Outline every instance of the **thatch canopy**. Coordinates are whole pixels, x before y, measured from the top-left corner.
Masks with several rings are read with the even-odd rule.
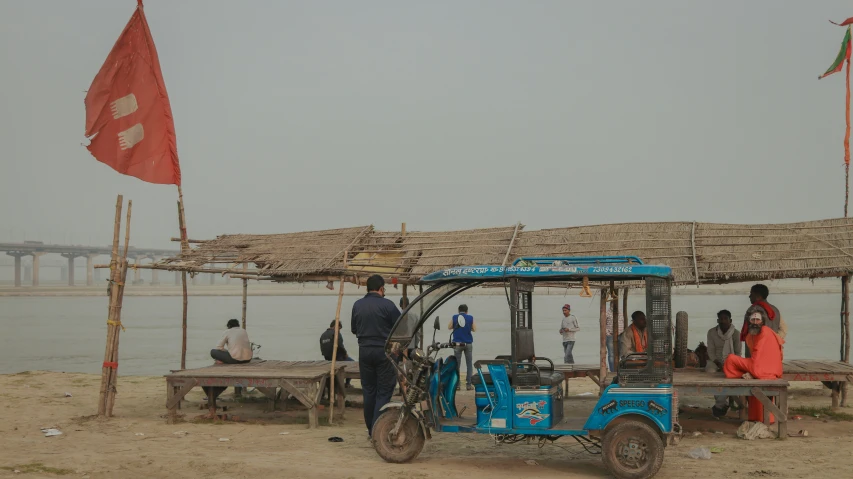
[[[432,232],[374,231],[373,226],[275,235],[225,235],[203,243],[176,258],[169,258],[154,266],[159,269],[218,272],[232,274],[242,274],[242,262],[252,265],[249,275],[279,281],[317,280],[334,276],[363,277],[375,273],[396,279],[402,283],[412,283],[430,272],[462,265],[508,265],[517,258],[535,256],[598,256],[621,255],[639,256],[647,264],[663,264],[672,266],[676,284],[695,284],[841,276],[853,270],[853,219],[831,219],[811,222],[770,225],[737,225],[687,222],[610,224],[527,231],[521,224],[503,227],[460,231]]]
[[[213,240],[201,242],[194,248],[176,257],[164,259],[160,264],[169,269],[191,271],[219,270],[224,271],[242,272],[244,262],[252,267],[252,273],[267,276],[297,276],[320,273],[327,274],[343,274],[346,270],[344,259],[345,254],[355,248],[373,232],[373,226],[362,226],[350,228],[282,234],[256,235],[241,234],[220,236]]]

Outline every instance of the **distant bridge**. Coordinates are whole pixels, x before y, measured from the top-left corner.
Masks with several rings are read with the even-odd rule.
[[[32,287],[38,287],[39,281],[40,257],[47,254],[58,254],[67,259],[67,279],[70,286],[74,286],[74,260],[78,257],[86,257],[87,285],[90,286],[94,284],[94,259],[100,256],[111,255],[112,247],[108,246],[64,245],[47,244],[37,241],[26,241],[22,243],[0,243],[0,251],[14,258],[14,285],[19,288],[22,284],[22,276],[27,282],[32,281]],[[156,261],[164,257],[177,255],[180,251],[176,250],[145,248],[139,248],[131,246],[128,250],[127,256],[137,264],[146,259]],[[22,268],[22,258],[28,256],[32,257],[32,265],[27,265],[26,269]],[[138,269],[134,271],[134,283],[140,283],[139,271]],[[158,284],[156,273],[152,273],[152,284]],[[119,253],[123,254],[123,248],[120,248]]]

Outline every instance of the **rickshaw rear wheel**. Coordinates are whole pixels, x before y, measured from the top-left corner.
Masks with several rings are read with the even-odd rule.
[[[425,442],[425,438],[417,419],[407,414],[396,438],[392,439],[390,434],[396,425],[401,413],[401,409],[395,408],[384,411],[374,423],[372,431],[372,439],[374,447],[379,456],[387,462],[396,463],[407,463],[417,457],[422,450]]]
[[[606,431],[602,439],[602,461],[611,474],[618,479],[647,479],[653,477],[661,467],[664,457],[664,444],[659,434],[650,426],[642,422],[630,420],[615,425]]]

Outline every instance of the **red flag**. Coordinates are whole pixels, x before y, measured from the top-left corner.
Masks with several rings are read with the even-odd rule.
[[[842,26],[847,26],[853,24],[853,17],[851,17],[847,19],[840,23],[833,22],[832,20],[828,20],[835,25]]]
[[[172,113],[155,46],[142,7],[142,1],[138,0],[138,7],[131,17],[92,83],[85,98],[86,116],[86,135],[92,142],[86,147],[96,159],[119,172],[152,183],[181,185],[181,178]]]

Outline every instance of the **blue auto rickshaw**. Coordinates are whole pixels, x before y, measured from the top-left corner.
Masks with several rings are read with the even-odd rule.
[[[374,424],[372,442],[377,453],[387,462],[404,463],[416,458],[433,433],[486,433],[502,444],[537,440],[540,444],[566,437],[576,439],[589,453],[600,453],[605,467],[617,478],[651,478],[661,466],[669,436],[679,431],[677,396],[672,386],[671,291],[672,273],[668,266],[646,265],[637,257],[539,257],[517,259],[511,267],[481,266],[454,267],[422,277],[421,284],[429,287],[405,308],[386,342],[386,352],[393,361],[404,389],[402,401],[387,404]],[[592,411],[564,411],[563,377],[551,360],[535,355],[533,328],[533,288],[540,282],[612,284],[618,282],[645,283],[648,351],[621,359],[616,380],[606,386]],[[463,416],[456,407],[456,393],[459,376],[455,356],[439,357],[440,350],[453,348],[453,343],[435,342],[435,332],[431,344],[416,344],[427,318],[448,300],[472,287],[491,285],[505,288],[511,327],[511,354],[476,361],[474,379],[476,411]],[[433,328],[440,329],[437,316]]]

